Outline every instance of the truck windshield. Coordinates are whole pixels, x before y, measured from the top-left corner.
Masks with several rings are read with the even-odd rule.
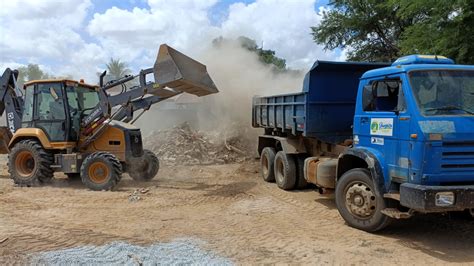
[[[449,115],[474,115],[474,70],[428,70],[426,71],[414,71],[409,73],[411,86],[419,108],[421,113],[426,116]]]

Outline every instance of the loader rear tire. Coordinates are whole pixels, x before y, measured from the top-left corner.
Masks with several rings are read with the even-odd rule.
[[[265,147],[262,151],[261,153],[260,162],[260,172],[264,181],[269,182],[275,182],[274,163],[276,153],[274,148],[269,147]]]
[[[81,166],[81,177],[83,184],[87,187],[92,190],[98,191],[105,190],[105,191],[112,190],[118,183],[121,179],[122,171],[122,166],[120,162],[117,157],[110,153],[106,152],[95,152],[87,156]]]
[[[295,188],[297,175],[296,168],[295,156],[290,154],[286,154],[282,151],[279,151],[275,157],[274,167],[275,179],[278,187],[284,190],[291,190]]]
[[[152,151],[144,149],[144,155],[137,160],[136,158],[133,163],[129,168],[129,172],[128,173],[134,180],[139,181],[149,181],[153,179],[157,174],[159,170],[159,160],[157,156]]]
[[[8,157],[8,170],[15,184],[19,186],[28,186],[26,187],[36,186],[49,181],[53,178],[54,171],[50,166],[55,163],[53,154],[44,149],[38,141],[29,139],[20,141],[14,145]]]

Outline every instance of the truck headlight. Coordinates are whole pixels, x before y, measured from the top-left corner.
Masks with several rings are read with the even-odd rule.
[[[435,198],[435,205],[438,206],[443,207],[450,206],[454,205],[455,200],[455,196],[453,192],[437,192]]]

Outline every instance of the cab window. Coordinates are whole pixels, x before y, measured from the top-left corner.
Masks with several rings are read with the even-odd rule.
[[[38,112],[38,116],[40,120],[63,120],[66,118],[65,113],[61,85],[60,83],[53,83],[51,84],[38,84],[37,94]]]
[[[401,88],[401,81],[398,79],[387,79],[383,80],[379,80],[373,81],[364,87],[363,100],[364,105],[363,108],[364,111],[387,112],[397,112],[404,111],[406,108],[404,99],[403,95],[403,91]]]
[[[31,122],[33,118],[33,113],[34,93],[34,85],[29,85],[31,86],[26,87],[24,105],[24,110],[22,118],[22,122]]]

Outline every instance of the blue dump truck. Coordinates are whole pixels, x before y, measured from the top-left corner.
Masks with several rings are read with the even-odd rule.
[[[451,59],[442,56],[413,55],[400,58],[392,64],[317,61],[306,75],[303,84],[303,92],[253,98],[252,127],[264,128],[264,134],[259,136],[260,171],[264,181],[276,183],[283,190],[300,189],[311,183],[317,186],[320,192],[334,192],[338,211],[349,226],[371,232],[382,229],[394,219],[408,218],[417,213],[460,211],[473,215],[474,209],[474,65],[456,65]]]

